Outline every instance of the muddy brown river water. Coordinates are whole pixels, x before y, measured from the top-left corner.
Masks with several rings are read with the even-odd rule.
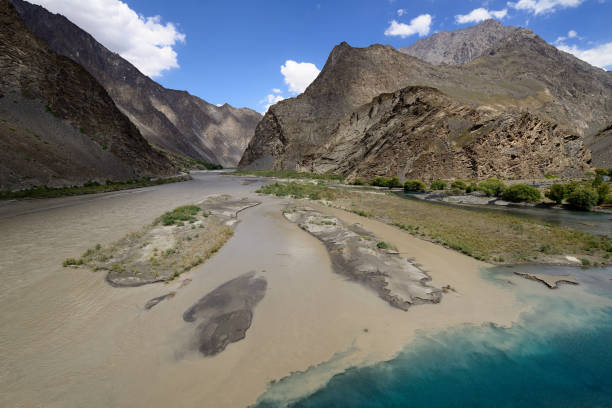
[[[238,407],[253,404],[271,382],[317,365],[328,368],[299,386],[313,389],[344,368],[390,358],[412,338],[416,329],[436,328],[464,322],[480,323],[491,320],[506,325],[521,312],[512,293],[480,280],[481,263],[448,251],[441,257],[437,246],[407,236],[399,249],[421,253],[420,263],[441,273],[432,273],[434,285],[451,284],[461,292],[447,296],[440,305],[422,305],[410,313],[394,309],[365,288],[333,273],[325,247],[315,238],[284,219],[280,211],[285,200],[257,196],[253,192],[262,182],[247,183],[242,179],[204,172],[193,174],[193,181],[101,195],[0,203],[0,407]],[[102,272],[61,267],[63,259],[79,255],[94,244],[108,244],[145,225],[164,212],[180,205],[199,202],[208,195],[220,193],[256,199],[263,204],[243,211],[234,236],[213,258],[173,281],[132,288],[113,288],[106,283]],[[267,280],[267,291],[254,310],[253,320],[245,339],[228,345],[224,352],[207,358],[189,346],[195,328],[183,319],[183,313],[205,295],[223,283],[252,271]],[[147,301],[173,291],[177,293],[146,311]],[[380,225],[380,234],[399,234],[389,227]],[[481,306],[495,298],[495,307]]]

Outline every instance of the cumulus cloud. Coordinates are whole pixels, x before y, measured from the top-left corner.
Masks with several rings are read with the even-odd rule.
[[[125,3],[119,0],[29,0],[40,5],[55,13],[60,13],[93,36],[108,49],[117,53],[134,65],[143,73],[152,77],[160,76],[163,71],[179,67],[177,60],[177,54],[173,47],[178,43],[185,42],[185,35],[179,31],[175,25],[169,22],[163,24],[160,16],[146,17],[138,14]]]
[[[264,105],[264,113],[268,110],[270,106],[279,102],[285,99],[283,96],[276,94],[269,94],[259,102]]]
[[[318,75],[320,71],[314,64],[306,62],[299,63],[292,60],[288,60],[280,68],[281,72],[284,77],[284,82],[288,85],[289,91],[295,94],[302,93]]]
[[[272,92],[278,94],[282,93],[281,89],[275,88],[274,89],[273,87]]]
[[[577,45],[569,46],[562,44],[557,47],[557,48],[563,51],[567,52],[588,63],[595,66],[606,69],[607,68],[612,68],[612,41],[589,49],[582,49],[576,46]]]
[[[473,10],[469,13],[464,15],[456,15],[455,19],[458,24],[472,23],[476,23],[493,18],[499,19],[503,19],[507,14],[507,9],[498,10],[496,11],[492,10],[488,10],[484,8],[478,8]]]
[[[577,38],[582,39],[582,37],[578,37],[578,33],[574,30],[569,30],[567,36],[560,36],[553,42],[556,44],[560,43],[568,39]]]
[[[507,2],[508,6],[518,10],[525,10],[536,15],[541,14],[550,13],[562,8],[576,7],[582,4],[586,0],[520,0],[516,2]]]
[[[387,36],[399,36],[403,38],[417,34],[421,37],[428,35],[430,31],[432,20],[431,14],[423,14],[412,19],[409,24],[399,23],[395,20],[391,21],[390,26],[385,30],[384,34]]]

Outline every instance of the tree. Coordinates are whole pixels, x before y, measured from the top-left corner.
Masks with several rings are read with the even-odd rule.
[[[597,189],[598,197],[597,204],[600,205],[606,202],[610,199],[610,186],[607,184],[601,184]]]
[[[537,188],[523,184],[516,184],[509,187],[504,190],[502,196],[504,200],[512,202],[535,202],[541,199],[541,193]]]
[[[448,184],[444,181],[442,180],[436,180],[431,182],[430,187],[433,190],[442,190],[446,189],[447,185]]]
[[[505,188],[505,184],[501,180],[494,178],[490,178],[485,181],[478,184],[478,190],[484,192],[488,196],[494,196],[498,197],[501,196]]]
[[[591,188],[582,186],[580,186],[575,189],[568,195],[567,200],[570,205],[574,208],[579,210],[590,211],[593,206],[597,204],[599,196],[597,192]]]
[[[467,185],[464,181],[460,180],[455,180],[451,185],[451,187],[452,189],[465,190],[469,187]]]
[[[560,184],[553,184],[545,194],[546,197],[553,201],[557,204],[562,204],[563,201],[566,195],[566,189],[564,185]]]
[[[404,184],[404,190],[407,192],[424,192],[426,189],[426,184],[419,180],[407,180]]]

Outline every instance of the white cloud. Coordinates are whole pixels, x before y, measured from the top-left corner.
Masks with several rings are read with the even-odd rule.
[[[586,0],[520,0],[517,2],[507,2],[508,6],[518,10],[525,10],[536,15],[541,14],[550,13],[555,11],[560,8],[576,7],[582,4]]]
[[[297,94],[302,93],[318,75],[320,71],[314,64],[306,62],[299,63],[292,60],[287,60],[284,65],[281,66],[281,72],[284,77],[284,81],[288,86],[290,92]]]
[[[29,0],[43,6],[52,12],[62,14],[93,36],[102,44],[110,50],[117,53],[134,65],[145,74],[153,77],[160,76],[163,71],[179,67],[177,60],[177,53],[173,48],[177,43],[185,41],[185,35],[179,31],[173,23],[162,23],[160,16],[146,17],[138,14],[125,3],[119,0]]]
[[[583,38],[578,36],[578,33],[574,30],[570,30],[567,35],[568,36],[559,36],[554,42],[554,44],[558,44],[568,39],[574,38],[583,39]]]
[[[277,88],[273,88],[272,91],[274,93],[279,94],[283,92],[281,90]]]
[[[272,94],[268,94],[264,99],[260,101],[260,104],[265,104],[264,108],[265,108],[263,112],[264,113],[268,110],[270,106],[281,101],[285,99],[283,96],[279,95]]]
[[[479,22],[493,18],[499,19],[503,19],[507,14],[507,9],[498,10],[496,11],[492,10],[488,10],[484,8],[478,8],[473,10],[469,13],[464,15],[456,15],[455,19],[458,24],[473,23]]]
[[[572,54],[578,58],[589,63],[590,64],[601,68],[612,67],[612,41],[589,49],[579,49],[576,45],[570,46],[563,44],[559,45],[557,48],[568,53]]]
[[[400,9],[397,10],[397,15],[400,17],[404,15],[405,11],[406,10]]]
[[[384,34],[387,36],[399,36],[403,38],[417,34],[421,37],[426,36],[430,31],[432,20],[431,14],[424,14],[416,17],[409,22],[411,24],[399,23],[395,20],[391,21],[390,26],[385,30]]]

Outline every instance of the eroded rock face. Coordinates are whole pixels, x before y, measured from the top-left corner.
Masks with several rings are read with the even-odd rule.
[[[284,213],[285,217],[323,242],[329,252],[335,272],[340,274],[371,289],[392,306],[406,311],[412,305],[427,303],[438,303],[441,298],[441,290],[426,283],[431,279],[427,275],[394,251],[377,247],[379,242],[373,234],[358,225],[349,225],[332,216],[328,216],[308,207],[290,207]]]
[[[399,51],[435,65],[445,64],[454,65],[459,65],[468,63],[479,57],[484,53],[517,30],[519,28],[508,26],[504,26],[492,18],[479,24],[470,27],[449,32],[447,31],[442,31],[420,40],[409,46],[400,48]]]
[[[268,283],[264,277],[257,277],[255,272],[250,272],[226,282],[203,297],[196,303],[183,313],[183,321],[196,324],[193,345],[205,356],[212,356],[221,352],[231,343],[236,342],[244,338],[252,322],[255,307],[264,297]]]
[[[551,46],[529,30],[514,28],[506,30],[510,34],[492,42],[492,47],[467,64],[435,66],[400,52],[388,46],[375,45],[365,48],[353,48],[344,42],[333,49],[323,69],[315,81],[300,96],[279,102],[271,107],[256,128],[255,135],[239,164],[240,168],[297,169],[308,167],[322,145],[328,144],[342,122],[349,121],[359,109],[381,95],[415,85],[435,87],[460,103],[498,111],[522,110],[538,115],[564,127],[571,133],[580,137],[593,135],[612,120],[612,76],[605,72]],[[365,135],[356,132],[352,137],[357,141]]]
[[[57,186],[79,184],[87,180],[124,179],[143,176],[171,175],[177,172],[165,156],[153,150],[137,129],[115,105],[103,87],[84,69],[73,61],[55,53],[47,45],[28,30],[9,0],[0,0],[0,190],[25,188],[44,184]]]
[[[260,114],[248,108],[235,108],[227,104],[218,107],[184,91],[166,89],[145,75],[123,58],[105,48],[90,35],[59,14],[53,14],[41,7],[22,0],[12,0],[26,24],[36,35],[48,42],[54,51],[79,63],[102,84],[121,111],[127,115],[147,140],[166,149],[197,159],[220,164],[226,167],[234,167],[240,159],[254,133],[255,127],[261,118]]]
[[[302,165],[307,170],[321,173],[330,172],[369,179],[379,176],[394,176],[427,180],[452,177],[459,178],[484,178],[494,176],[506,178],[521,178],[540,177],[547,173],[576,176],[589,169],[590,153],[584,147],[582,138],[541,117],[524,112],[503,111],[478,108],[460,103],[433,88],[409,87],[391,94],[381,95],[362,107],[340,122],[327,143],[303,160]]]

